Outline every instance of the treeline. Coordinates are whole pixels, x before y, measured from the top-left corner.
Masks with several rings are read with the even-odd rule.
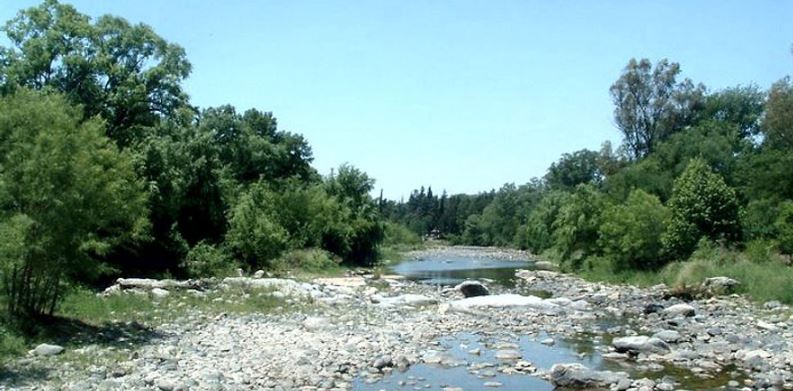
[[[374,181],[361,171],[345,164],[324,178],[311,165],[313,152],[303,136],[279,129],[273,114],[254,109],[241,112],[231,105],[203,109],[192,106],[181,84],[192,69],[182,48],[164,40],[145,24],[132,24],[116,16],[103,16],[95,20],[56,0],[48,0],[37,6],[20,12],[2,28],[12,45],[0,49],[0,238],[0,273],[4,302],[12,313],[23,315],[51,314],[71,284],[91,284],[113,275],[144,275],[201,276],[240,268],[279,268],[285,262],[331,263],[341,260],[354,264],[372,264],[384,231],[377,204],[370,196]],[[296,255],[289,250],[310,248],[324,249]]]
[[[610,90],[615,106],[614,117],[624,141],[616,150],[606,142],[599,151],[583,150],[564,155],[550,166],[545,176],[518,187],[509,183],[497,191],[475,195],[437,196],[426,190],[415,191],[407,202],[385,203],[388,216],[424,236],[434,230],[454,243],[519,247],[557,259],[570,270],[606,266],[612,270],[656,270],[669,262],[687,259],[704,240],[717,246],[739,250],[749,247],[783,255],[793,253],[793,85],[786,76],[766,91],[752,85],[710,92],[702,85],[680,77],[680,66],[664,59],[654,64],[645,60],[631,60]]]

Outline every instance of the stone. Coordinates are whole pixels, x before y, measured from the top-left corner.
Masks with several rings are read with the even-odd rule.
[[[467,298],[450,302],[450,310],[465,312],[471,312],[471,310],[478,308],[525,308],[538,310],[545,313],[558,313],[560,309],[559,306],[536,296],[526,296],[515,294],[501,294],[497,295],[492,295]]]
[[[151,291],[151,295],[156,299],[161,299],[166,297],[170,295],[170,293],[168,290],[160,288],[153,288]]]
[[[672,330],[663,330],[654,334],[653,337],[657,338],[665,342],[670,343],[675,343],[681,340],[681,335],[678,331]]]
[[[664,310],[664,306],[656,303],[650,303],[652,304],[648,304],[643,308],[643,312],[646,316],[647,315],[655,313],[659,313],[663,311]]]
[[[65,350],[62,346],[50,344],[42,343],[37,346],[32,352],[36,355],[41,356],[49,356],[61,354]]]
[[[501,360],[517,360],[522,358],[522,354],[518,350],[512,349],[504,349],[498,350],[495,354],[495,358]]]
[[[485,285],[478,281],[474,280],[468,280],[461,283],[453,288],[461,293],[462,293],[464,297],[469,298],[467,297],[486,296],[490,294],[489,289]]]
[[[330,324],[328,319],[324,317],[311,316],[306,318],[302,323],[303,327],[307,330],[312,331],[317,331],[322,330],[328,328]]]
[[[550,380],[553,385],[557,387],[580,389],[586,389],[608,387],[614,384],[617,384],[628,379],[628,375],[624,372],[598,371],[592,370],[578,363],[570,363],[566,364],[557,364],[553,365],[550,371]]]
[[[555,344],[555,342],[553,338],[546,338],[539,342],[542,344],[549,346],[551,346]]]
[[[740,282],[734,279],[728,277],[722,276],[706,278],[702,285],[703,289],[704,289],[712,294],[719,295],[726,295],[734,293],[736,288],[740,285]]]
[[[439,302],[435,299],[424,295],[414,294],[405,294],[400,296],[390,297],[384,297],[379,299],[379,304],[383,306],[398,306],[402,305],[413,306],[420,306],[436,304]]]
[[[264,270],[256,270],[258,271],[254,272],[253,277],[258,279],[264,277],[265,273]]]
[[[654,353],[665,354],[670,352],[671,350],[668,344],[659,338],[643,336],[633,336],[627,337],[615,338],[612,343],[618,353],[628,352],[636,354],[637,353]]]
[[[676,304],[666,308],[662,311],[665,315],[672,316],[680,316],[693,317],[695,314],[695,308],[688,304],[682,303],[680,304]]]

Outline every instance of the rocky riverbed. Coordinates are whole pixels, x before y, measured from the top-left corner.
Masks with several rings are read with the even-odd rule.
[[[121,280],[104,295],[144,295],[158,301],[174,295],[195,296],[215,294],[231,304],[242,295],[267,295],[283,301],[282,309],[265,313],[205,313],[198,307],[168,322],[124,328],[111,343],[68,344],[64,351],[52,346],[31,347],[30,354],[6,367],[0,389],[129,390],[319,390],[440,389],[447,390],[539,388],[599,388],[621,390],[727,389],[793,389],[793,320],[788,307],[774,302],[758,304],[729,293],[731,281],[709,281],[714,293],[727,294],[686,302],[674,296],[665,285],[647,289],[591,283],[572,276],[544,270],[518,270],[514,289],[483,281],[453,288],[424,285],[394,276],[357,275],[302,281],[254,276],[190,282],[138,280]],[[526,253],[454,247],[415,254],[435,257],[468,255],[485,258],[525,260]],[[574,341],[587,347],[572,354],[556,354]],[[526,350],[527,343],[542,347],[544,355]],[[460,373],[475,379],[463,382]]]

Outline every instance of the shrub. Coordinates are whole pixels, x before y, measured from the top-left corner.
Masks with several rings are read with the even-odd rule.
[[[786,201],[780,205],[779,214],[774,224],[774,228],[776,229],[778,236],[779,248],[782,253],[787,254],[793,254],[793,201]]]
[[[564,262],[574,269],[578,269],[583,259],[587,256],[597,252],[598,232],[602,211],[606,206],[606,202],[602,194],[592,185],[579,185],[567,201],[560,207],[556,218],[552,225],[554,245],[559,251]]]
[[[200,242],[189,250],[182,265],[190,277],[210,277],[214,276],[223,277],[233,275],[238,266],[224,250],[210,244],[204,242]]]
[[[712,171],[702,159],[692,159],[680,177],[676,179],[672,195],[669,202],[671,213],[670,225],[662,238],[666,252],[675,257],[684,258],[691,253],[700,239],[705,238],[716,241],[721,240],[728,242],[738,241],[740,237],[740,227],[738,219],[739,208],[734,190],[726,185],[722,177]]]
[[[415,246],[421,244],[422,242],[421,238],[414,232],[403,225],[392,222],[386,222],[384,226],[384,239],[383,244],[389,246],[395,246],[402,245]]]
[[[629,196],[625,204],[612,206],[604,211],[600,228],[600,240],[604,253],[613,258],[616,269],[621,270],[628,268],[635,269],[649,269],[661,266],[662,262],[661,252],[662,250],[661,237],[664,232],[669,213],[656,196],[649,194],[642,190],[634,190]]]
[[[304,271],[315,272],[331,270],[339,267],[341,259],[326,251],[319,249],[311,248],[313,249],[305,249],[295,250],[287,252],[280,257],[278,261],[281,268],[288,269],[298,269]]]
[[[519,247],[526,247],[536,254],[540,254],[554,245],[553,236],[553,224],[559,213],[560,208],[570,200],[570,193],[559,191],[549,192],[545,197],[544,196],[528,216],[527,223],[519,228],[519,232],[522,232],[518,238],[523,237],[525,241],[525,245],[519,245]]]
[[[232,208],[229,219],[229,229],[226,235],[226,243],[235,255],[252,268],[272,268],[271,261],[288,248],[289,236],[285,228],[280,225],[274,203],[275,194],[263,183],[258,183],[251,186],[249,190],[241,195],[236,205]]]
[[[148,227],[145,192],[142,184],[135,175],[130,155],[120,152],[104,135],[103,122],[93,119],[82,122],[82,112],[68,105],[63,97],[21,90],[17,94],[0,99],[0,188],[0,233],[0,272],[2,276],[2,286],[9,312],[19,315],[52,314],[62,297],[64,289],[70,282],[92,280],[107,269],[96,258],[105,255],[120,243],[143,239]]]

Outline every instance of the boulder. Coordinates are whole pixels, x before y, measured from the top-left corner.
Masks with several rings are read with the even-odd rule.
[[[449,309],[461,312],[471,312],[475,309],[480,308],[522,308],[538,310],[544,313],[553,314],[557,314],[562,310],[560,306],[551,302],[535,296],[526,296],[515,294],[501,294],[497,295],[480,296],[456,300],[449,303]]]
[[[612,343],[618,353],[623,353],[628,352],[633,354],[644,353],[652,353],[665,354],[670,352],[671,350],[668,344],[659,338],[655,337],[639,336],[627,337],[615,338]]]
[[[678,331],[672,330],[663,330],[654,334],[653,337],[657,338],[665,342],[670,343],[675,343],[681,340],[681,335]]]
[[[712,294],[717,295],[723,295],[730,294],[734,293],[736,288],[740,285],[740,282],[734,279],[728,277],[722,276],[706,278],[702,285],[703,289]]]
[[[467,297],[486,296],[490,294],[488,289],[485,285],[478,281],[474,280],[468,280],[461,283],[454,287],[454,289],[462,293],[464,297],[469,298]]]
[[[170,293],[168,290],[160,288],[153,288],[150,293],[156,299],[161,299],[166,297],[170,295]]]
[[[664,310],[664,306],[656,303],[646,304],[643,310],[644,315],[649,315],[649,314],[662,312]]]
[[[36,355],[41,356],[49,356],[61,354],[65,350],[62,346],[43,343],[35,347],[35,349],[31,352]]]
[[[662,311],[665,315],[670,316],[680,316],[693,317],[695,314],[695,308],[688,304],[682,303],[680,304],[676,304],[666,308]]]
[[[419,306],[436,304],[439,302],[435,299],[423,295],[415,294],[405,294],[398,296],[392,297],[372,298],[375,300],[382,306],[398,306],[402,305],[415,306]]]
[[[598,371],[592,370],[578,363],[569,363],[567,364],[557,364],[553,365],[550,371],[550,381],[554,386],[562,388],[584,389],[603,388],[607,388],[615,384],[629,380],[628,376],[625,372]]]

